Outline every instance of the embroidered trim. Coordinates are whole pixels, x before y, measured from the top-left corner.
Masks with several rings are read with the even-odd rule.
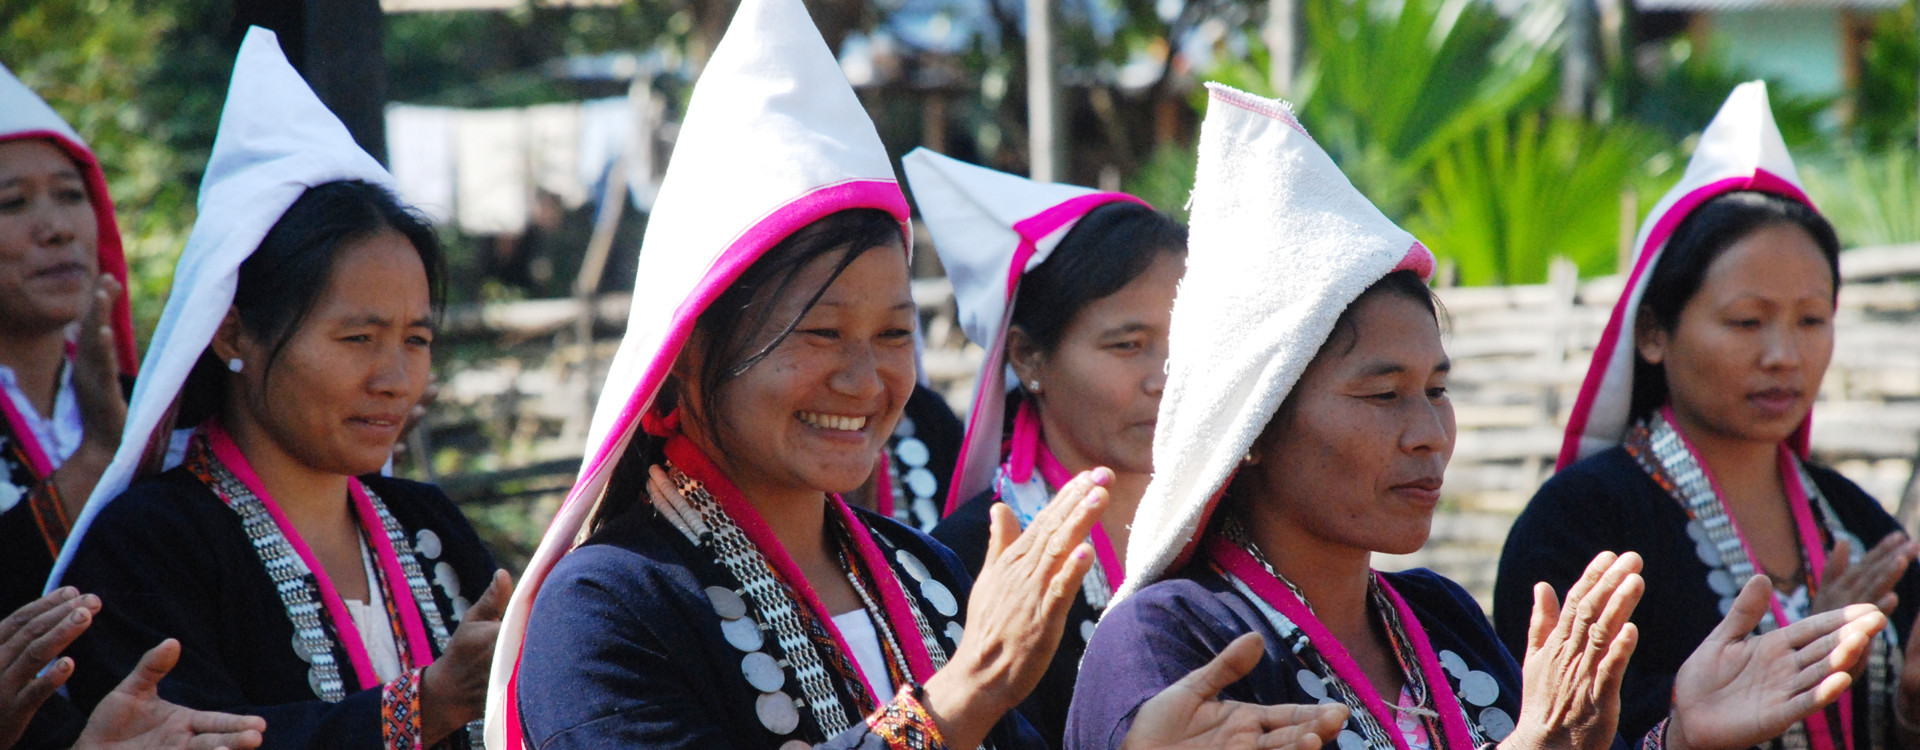
[[[381,730],[384,747],[388,750],[416,750],[423,745],[420,709],[420,687],[424,680],[424,668],[416,668],[405,671],[383,687],[381,704],[382,714]]]
[[[892,700],[867,717],[865,723],[871,731],[885,741],[890,750],[947,750],[947,744],[935,721],[922,702],[923,690],[917,686],[900,689]]]
[[[52,478],[48,477],[31,488],[26,499],[43,541],[47,544],[51,556],[57,559],[71,527],[59,490]]]

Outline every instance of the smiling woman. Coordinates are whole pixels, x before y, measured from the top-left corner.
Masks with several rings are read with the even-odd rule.
[[[509,585],[458,510],[434,487],[378,475],[429,377],[433,324],[439,305],[440,249],[429,225],[393,197],[388,174],[357,148],[285,61],[271,33],[254,28],[243,45],[195,227],[148,359],[149,377],[130,406],[129,434],[77,527],[64,579],[105,600],[96,624],[72,648],[80,668],[69,689],[83,707],[100,702],[147,649],[170,637],[182,646],[178,665],[158,691],[169,700],[190,707],[242,708],[267,720],[263,747],[385,748],[468,742],[464,726],[479,717],[496,622]],[[193,428],[179,466],[137,478],[134,468],[159,469],[174,425]]]

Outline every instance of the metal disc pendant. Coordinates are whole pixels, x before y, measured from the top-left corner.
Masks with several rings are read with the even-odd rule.
[[[438,559],[442,553],[443,549],[441,541],[435,532],[430,529],[422,529],[415,535],[415,551],[430,559]]]
[[[1084,620],[1080,626],[1080,634],[1084,642],[1090,643],[1096,629],[1096,622],[1089,620]]]
[[[1481,712],[1478,717],[1482,729],[1488,737],[1496,742],[1503,740],[1515,729],[1515,721],[1502,709],[1490,707]]]
[[[908,472],[904,480],[913,494],[918,497],[930,497],[938,491],[938,481],[934,474],[924,467],[917,467]]]
[[[1491,675],[1483,671],[1472,671],[1460,680],[1460,697],[1467,702],[1479,706],[1489,706],[1498,698],[1500,691],[1498,683]]]
[[[761,694],[755,703],[756,714],[765,728],[777,735],[791,734],[798,726],[799,720],[798,708],[791,697],[784,693],[769,692]]]
[[[741,662],[741,670],[747,681],[756,689],[764,693],[772,693],[784,686],[785,673],[771,656],[763,652],[755,651],[744,656]]]
[[[1325,681],[1318,675],[1306,669],[1301,669],[1296,674],[1296,680],[1298,684],[1305,693],[1316,701],[1322,701],[1329,697]]]
[[[811,750],[812,746],[804,741],[798,740],[790,740],[780,746],[779,750]]]
[[[907,437],[898,442],[895,448],[895,456],[906,465],[915,468],[924,467],[930,459],[930,451],[923,441],[912,437]]]
[[[739,595],[729,589],[718,586],[709,586],[704,590],[716,613],[725,620],[735,620],[744,617],[747,611],[746,605]]]
[[[308,652],[305,642],[301,636],[298,628],[296,629],[291,642],[293,652],[305,663],[310,664],[314,661],[314,656]]]
[[[1444,649],[1438,652],[1438,657],[1445,671],[1456,679],[1463,679],[1471,671],[1463,658],[1453,651]]]
[[[764,644],[765,639],[757,622],[751,618],[743,617],[737,619],[723,620],[721,627],[724,636],[730,645],[743,652],[758,651]]]
[[[929,571],[922,562],[915,555],[905,550],[899,550],[896,555],[896,559],[909,575],[917,581],[926,581],[929,577]]]
[[[1368,750],[1368,744],[1362,735],[1350,729],[1343,729],[1337,737],[1337,744],[1340,750]]]
[[[945,632],[950,641],[956,649],[962,640],[964,633],[963,627],[957,622],[949,621],[945,629]]]
[[[308,679],[309,685],[315,696],[325,699],[326,693],[323,687],[321,676],[317,669],[310,669],[308,673]]]
[[[958,613],[957,601],[949,589],[937,580],[929,578],[921,582],[921,591],[924,596],[942,616],[953,617]]]

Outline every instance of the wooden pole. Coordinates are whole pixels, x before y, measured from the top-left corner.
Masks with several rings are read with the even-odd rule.
[[[1269,49],[1269,82],[1274,94],[1283,98],[1291,95],[1302,50],[1298,17],[1299,11],[1298,0],[1268,0],[1269,11],[1265,34]]]
[[[1060,92],[1057,77],[1053,22],[1053,0],[1028,0],[1026,11],[1027,30],[1026,43],[1029,125],[1030,177],[1038,182],[1053,182],[1063,177],[1062,172],[1064,143],[1061,134]]]

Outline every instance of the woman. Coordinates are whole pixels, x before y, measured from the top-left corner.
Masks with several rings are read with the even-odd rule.
[[[1069,748],[1115,748],[1146,697],[1244,631],[1261,633],[1270,645],[1259,669],[1222,695],[1251,702],[1326,701],[1350,706],[1352,718],[1336,739],[1341,748],[1605,747],[1616,741],[1619,679],[1640,638],[1627,619],[1643,591],[1635,555],[1598,554],[1568,593],[1564,616],[1552,591],[1538,586],[1522,666],[1499,643],[1477,605],[1457,585],[1427,570],[1382,574],[1369,568],[1371,553],[1411,553],[1426,541],[1455,435],[1436,305],[1420,278],[1432,270],[1432,255],[1357,194],[1283,104],[1211,84],[1212,103],[1203,124],[1188,272],[1173,313],[1168,383],[1155,442],[1155,476],[1138,514],[1128,578],[1088,647],[1068,727]],[[1884,620],[1871,606],[1821,615],[1757,643],[1736,640],[1758,615],[1759,589],[1751,587],[1729,626],[1715,636],[1725,646],[1691,667],[1705,676],[1677,687],[1675,725],[1693,747],[1725,748],[1728,734],[1804,702],[1830,699],[1848,680],[1842,671]]]
[[[79,669],[69,686],[78,704],[92,707],[155,642],[174,637],[183,654],[160,694],[181,706],[243,710],[268,720],[263,747],[422,747],[464,738],[466,724],[479,718],[496,618],[509,586],[459,512],[431,486],[379,477],[397,435],[427,383],[440,260],[432,229],[392,197],[390,176],[357,147],[284,59],[273,33],[253,28],[243,43],[201,199],[201,211],[131,407],[127,437],[76,528],[65,580],[99,595],[106,605],[97,623],[73,647]],[[154,436],[175,423],[197,426],[181,466],[123,488]]]
[[[1106,503],[1111,472],[1084,474],[1019,538],[1003,511],[974,597],[953,555],[912,529],[849,507],[836,495],[866,481],[914,383],[905,204],[875,130],[798,0],[747,0],[698,81],[643,249],[636,306],[595,422],[592,457],[533,561],[506,617],[489,705],[489,745],[551,748],[1037,747],[1038,741],[1011,710],[1041,676],[1091,553],[1079,543]],[[1161,702],[1142,743],[1232,730],[1251,745],[1318,744],[1318,709],[1237,706],[1210,700],[1223,678]]]
[[[1920,600],[1920,576],[1913,571],[1914,546],[1879,504],[1837,473],[1805,461],[1811,406],[1832,353],[1839,245],[1833,230],[1806,199],[1772,120],[1763,83],[1738,87],[1704,134],[1686,175],[1651,214],[1641,230],[1639,260],[1603,337],[1568,428],[1559,472],[1539,490],[1508,536],[1496,588],[1495,621],[1510,646],[1524,629],[1524,591],[1536,580],[1564,588],[1577,559],[1600,549],[1634,549],[1645,559],[1648,603],[1633,619],[1649,638],[1624,678],[1621,728],[1632,737],[1668,714],[1674,680],[1688,654],[1713,630],[1744,578],[1762,572],[1777,583],[1761,632],[1853,603],[1879,604],[1893,622],[1874,642],[1849,698],[1766,740],[1790,747],[1882,747],[1920,744],[1920,653],[1907,652],[1903,671],[1899,638],[1912,627]]]
[[[113,208],[99,164],[78,134],[4,66],[0,66],[0,392],[0,572],[0,612],[13,612],[38,598],[71,524],[116,449],[126,411],[123,381],[132,379],[136,362],[130,313],[124,293],[127,272]]]
[[[1074,475],[1101,465],[1114,470],[1110,506],[1089,538],[1097,555],[1068,616],[1069,632],[1047,673],[1021,710],[1054,748],[1060,745],[1080,658],[1101,611],[1122,580],[1125,547],[1135,507],[1150,477],[1153,426],[1165,380],[1167,321],[1185,258],[1186,228],[1129,195],[1035,182],[917,149],[902,162],[955,290],[963,326],[992,356],[982,365],[964,460],[949,507],[951,515],[932,533],[973,573],[980,571],[989,541],[989,510],[996,502],[1008,505],[1023,522],[1030,522]],[[1009,364],[1017,379],[1010,400],[1004,374]]]

